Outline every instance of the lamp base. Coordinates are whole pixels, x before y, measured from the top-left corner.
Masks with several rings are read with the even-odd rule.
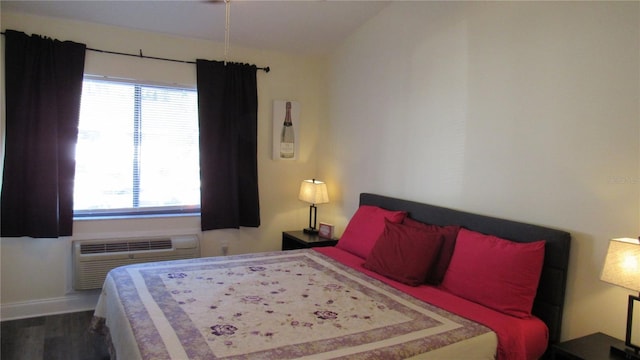
[[[314,228],[306,228],[302,230],[304,231],[303,232],[307,234],[318,234],[318,230]]]
[[[640,360],[640,354],[639,354],[632,349],[627,347],[612,345],[611,345],[610,349],[610,353],[615,355],[621,358],[621,359]]]

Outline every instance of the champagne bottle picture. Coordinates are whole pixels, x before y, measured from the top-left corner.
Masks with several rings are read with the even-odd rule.
[[[289,159],[294,158],[295,152],[295,141],[293,124],[291,120],[291,102],[286,102],[286,113],[283,124],[280,137],[280,157],[282,158]]]

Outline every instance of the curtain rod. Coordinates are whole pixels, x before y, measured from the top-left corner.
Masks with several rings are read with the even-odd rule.
[[[128,56],[132,57],[159,60],[173,62],[192,64],[196,64],[196,61],[181,60],[166,58],[143,55],[142,49],[139,50],[139,54],[134,54],[104,50],[96,49],[88,47],[86,49],[91,51],[109,54]],[[268,66],[266,67],[257,67],[258,70],[262,70],[267,73],[270,71],[270,67]],[[5,35],[5,32],[0,32],[1,35]]]

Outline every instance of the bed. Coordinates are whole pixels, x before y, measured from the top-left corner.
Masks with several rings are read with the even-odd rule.
[[[239,255],[130,265],[114,269],[108,274],[95,312],[93,328],[107,334],[113,359],[386,359],[425,358],[530,359],[544,357],[549,345],[559,341],[563,310],[570,241],[570,233],[544,227],[469,213],[375,194],[362,193],[359,206],[336,247]],[[432,277],[441,265],[446,245],[452,250],[440,280],[435,282]],[[477,256],[487,249],[474,245],[486,242],[492,246],[487,256]],[[456,229],[453,244],[445,245],[450,229]],[[442,231],[427,231],[425,226],[436,227]],[[527,286],[510,282],[521,279]],[[477,291],[477,286],[490,291]]]

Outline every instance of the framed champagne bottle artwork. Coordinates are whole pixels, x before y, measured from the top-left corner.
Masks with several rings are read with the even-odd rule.
[[[273,105],[273,160],[294,160],[298,158],[299,146],[300,138],[299,134],[300,122],[300,106],[298,102],[287,100],[274,100]]]

